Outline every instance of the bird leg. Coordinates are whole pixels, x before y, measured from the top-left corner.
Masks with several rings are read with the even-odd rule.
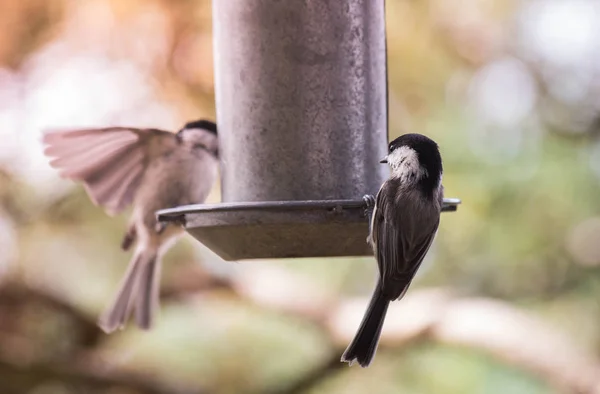
[[[364,213],[368,220],[369,226],[369,235],[367,238],[367,243],[371,244],[372,224],[372,218],[375,206],[375,197],[372,195],[364,195],[363,200],[366,206]]]
[[[135,225],[130,225],[122,241],[121,248],[125,251],[129,250],[129,249],[135,240],[137,235]]]

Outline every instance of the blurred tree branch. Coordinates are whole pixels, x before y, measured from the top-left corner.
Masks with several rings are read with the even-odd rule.
[[[200,394],[206,391],[195,389],[178,389],[170,387],[150,376],[130,373],[115,372],[105,373],[98,372],[100,368],[80,362],[76,362],[68,364],[44,363],[21,366],[0,357],[0,380],[2,384],[3,394],[21,394],[50,381],[61,381],[67,383],[71,386],[79,386],[102,393],[113,387],[123,387],[138,393],[151,394]]]
[[[102,331],[97,327],[96,323],[76,308],[46,292],[12,281],[0,285],[0,350],[0,380],[4,394],[19,394],[26,392],[40,384],[55,380],[101,392],[113,387],[122,387],[146,394],[198,394],[208,392],[197,388],[185,389],[170,387],[163,382],[149,376],[128,372],[126,373],[103,366],[94,353],[102,338]],[[18,314],[33,304],[38,304],[58,314],[67,315],[75,327],[76,348],[66,356],[56,357],[42,361],[38,359],[46,359],[45,352],[38,349],[40,344],[25,335],[10,333],[24,331],[19,325],[22,320]],[[218,281],[205,278],[204,289],[212,288]],[[167,292],[165,299],[176,296]],[[182,286],[185,292],[186,287]]]
[[[591,353],[580,349],[565,336],[543,321],[504,302],[482,298],[463,298],[455,296],[447,289],[412,290],[401,302],[391,303],[380,343],[381,348],[398,348],[422,340],[430,340],[452,345],[466,346],[489,354],[497,359],[529,372],[565,393],[600,394],[600,361]],[[314,290],[314,283],[305,283],[285,270],[274,269],[264,272],[254,267],[245,272],[244,277],[236,280],[234,287],[238,292],[262,305],[286,312],[300,313],[317,322],[327,331],[332,341],[336,346],[332,359],[338,360],[346,346],[352,338],[368,303],[368,299],[350,300],[337,300],[330,295]],[[302,388],[318,384],[318,380],[327,377],[317,371],[310,373],[292,386]],[[273,291],[265,287],[264,275],[270,277],[270,283],[275,283]],[[331,361],[323,368],[331,373],[339,369]],[[280,392],[301,392],[288,387]],[[311,299],[307,303],[307,293]]]
[[[73,320],[79,334],[77,336],[80,340],[79,345],[83,347],[93,347],[98,343],[100,331],[93,320],[81,313],[78,309],[59,299],[47,293],[35,288],[29,287],[13,281],[0,285],[0,312],[7,310],[4,314],[10,313],[13,319],[17,315],[17,311],[22,310],[28,304],[40,304],[44,307],[59,313],[66,315]],[[4,324],[0,324],[1,329]]]
[[[582,350],[546,323],[503,302],[482,298],[460,298],[445,289],[412,290],[401,302],[391,304],[381,340],[381,349],[399,348],[424,340],[469,347],[485,352],[500,360],[530,372],[563,392],[590,394],[600,393],[600,362],[591,354]],[[163,288],[162,299],[175,299],[184,294],[227,288],[242,300],[251,302],[261,307],[312,321],[324,331],[334,345],[331,355],[326,361],[286,387],[273,387],[268,393],[300,393],[320,384],[323,380],[347,366],[338,361],[341,353],[354,334],[367,303],[367,299],[338,299],[336,295],[283,269],[246,266],[228,280],[216,279],[204,272],[196,269],[182,271],[171,285]],[[34,376],[46,377],[51,376],[68,378],[98,387],[111,384],[137,388],[146,393],[174,392],[162,390],[157,381],[144,387],[135,376],[116,377],[112,374],[99,375],[94,372],[96,368],[84,368],[85,363],[78,362],[57,368],[53,365],[35,364],[26,370]],[[79,344],[83,347],[98,343],[99,331],[92,322],[72,307],[46,294],[13,284],[0,288],[0,304],[19,302],[38,302],[72,317],[84,332],[95,333]],[[23,369],[0,358],[0,374],[15,376],[25,373]]]

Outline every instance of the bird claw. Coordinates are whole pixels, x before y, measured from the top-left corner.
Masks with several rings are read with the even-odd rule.
[[[367,244],[372,246],[372,218],[375,206],[375,197],[372,195],[364,195],[363,198],[363,202],[365,203],[366,207],[364,212],[366,217],[368,221],[369,229],[369,234],[366,240]]]
[[[174,223],[183,227],[186,227],[187,224],[186,217],[185,215],[182,215],[175,218]]]
[[[155,225],[155,230],[158,235],[162,234],[166,229],[169,224],[178,225],[184,227],[185,227],[187,223],[184,215],[183,215],[172,218],[169,222],[157,222]]]
[[[372,195],[364,195],[362,199],[366,206],[365,211],[366,216],[370,216],[372,213],[374,209],[375,205],[375,197]]]

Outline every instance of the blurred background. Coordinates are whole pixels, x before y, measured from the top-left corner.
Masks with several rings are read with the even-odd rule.
[[[591,393],[599,390],[600,322],[600,3],[592,0],[387,0],[387,19],[390,95],[390,138],[409,130],[427,134],[439,142],[445,162],[446,195],[464,200],[457,213],[444,214],[437,239],[406,299],[390,312],[377,358],[368,370],[339,363],[339,358],[357,326],[374,283],[375,265],[371,258],[225,262],[187,237],[166,255],[162,287],[162,308],[155,330],[143,333],[133,326],[107,337],[94,326],[97,316],[111,298],[130,256],[119,249],[128,216],[111,218],[91,203],[80,185],[59,179],[43,155],[40,137],[45,128],[118,125],[178,129],[188,118],[214,117],[211,5],[209,0],[7,0],[0,2],[0,392],[4,394],[147,393],[441,393]],[[218,184],[208,202],[219,202]]]

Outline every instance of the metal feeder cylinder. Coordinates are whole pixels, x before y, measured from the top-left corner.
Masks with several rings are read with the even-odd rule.
[[[216,102],[221,161],[222,204],[186,206],[160,211],[160,220],[175,220],[184,218],[187,231],[226,260],[269,258],[368,255],[372,253],[365,241],[368,230],[362,198],[364,194],[375,194],[388,175],[388,168],[378,162],[387,149],[387,85],[384,0],[304,0],[284,1],[262,0],[213,0],[213,8]],[[446,210],[455,210],[457,201],[447,200]]]

